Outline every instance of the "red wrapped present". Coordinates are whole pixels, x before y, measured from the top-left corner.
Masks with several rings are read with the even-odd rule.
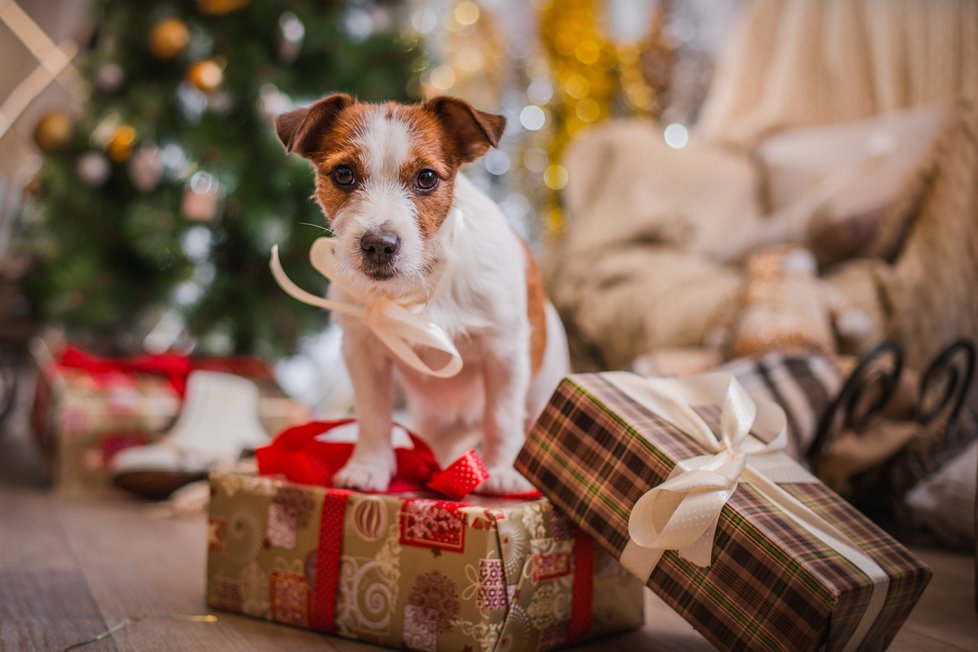
[[[273,434],[288,426],[306,419],[308,414],[305,408],[285,395],[274,379],[270,364],[254,358],[197,358],[174,354],[150,355],[126,359],[99,358],[71,346],[53,353],[42,339],[36,339],[30,344],[37,371],[37,383],[31,418],[34,434],[49,464],[55,484],[64,493],[97,493],[109,487],[107,461],[123,447],[149,443],[164,435],[179,413],[188,376],[195,370],[221,371],[245,376],[257,384],[260,391],[259,416],[266,431]]]

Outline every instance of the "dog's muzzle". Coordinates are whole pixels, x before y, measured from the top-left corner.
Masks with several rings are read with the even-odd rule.
[[[399,236],[392,231],[378,230],[368,232],[361,237],[360,244],[363,263],[363,271],[372,278],[379,279],[391,278],[394,274],[393,263],[396,259],[400,248],[401,241]]]

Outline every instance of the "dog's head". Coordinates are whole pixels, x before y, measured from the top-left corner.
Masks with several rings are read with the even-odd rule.
[[[276,117],[276,133],[288,151],[306,157],[316,168],[316,197],[331,225],[337,244],[338,272],[363,289],[398,296],[426,289],[426,281],[442,255],[436,238],[452,207],[455,177],[460,165],[477,158],[498,143],[506,122],[503,117],[480,112],[458,98],[438,97],[419,105],[361,103],[346,94],[332,94],[308,106]]]

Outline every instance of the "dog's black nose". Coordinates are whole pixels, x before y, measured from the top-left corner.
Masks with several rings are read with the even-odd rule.
[[[400,244],[400,239],[397,234],[389,231],[376,231],[369,232],[362,237],[360,243],[365,260],[374,265],[383,265],[390,261],[398,251]]]

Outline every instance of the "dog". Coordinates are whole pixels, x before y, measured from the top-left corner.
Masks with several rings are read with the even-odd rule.
[[[449,334],[463,360],[462,371],[448,379],[419,372],[395,357],[362,321],[338,314],[334,317],[344,331],[343,352],[352,383],[360,433],[351,458],[332,480],[338,486],[371,491],[386,490],[396,467],[391,439],[394,377],[404,389],[409,416],[421,435],[436,438],[478,427],[483,435],[483,457],[491,476],[478,489],[491,494],[519,493],[533,488],[512,466],[527,431],[569,367],[566,337],[558,315],[545,296],[539,271],[527,246],[509,225],[500,208],[458,170],[499,144],[506,118],[479,111],[461,99],[440,96],[416,105],[364,103],[340,92],[275,118],[275,131],[287,151],[308,159],[315,169],[315,197],[328,221],[335,239],[336,274],[359,293],[397,299],[425,299],[425,317]],[[330,299],[351,300],[335,282],[328,291]]]

